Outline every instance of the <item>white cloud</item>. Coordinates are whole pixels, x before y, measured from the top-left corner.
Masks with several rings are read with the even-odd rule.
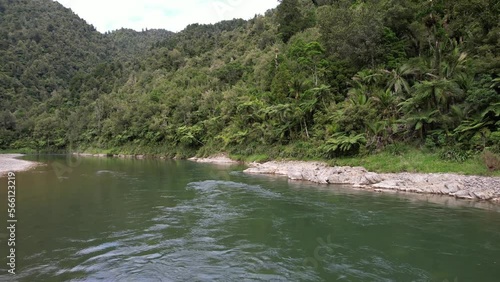
[[[121,28],[129,28],[140,31],[144,28],[161,28],[176,32],[185,28],[188,24],[197,23],[215,23],[224,20],[229,20],[235,18],[240,18],[247,19],[251,18],[256,14],[264,14],[266,10],[277,7],[277,0],[181,0],[174,1],[172,0],[55,0],[68,8],[70,8],[78,15],[89,23],[94,25],[100,32],[104,32]]]

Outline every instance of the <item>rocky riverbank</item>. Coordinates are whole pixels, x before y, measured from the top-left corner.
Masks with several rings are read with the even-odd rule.
[[[447,195],[463,199],[475,199],[500,203],[500,177],[492,177],[470,176],[451,174],[429,174],[407,173],[378,173],[370,172],[361,167],[330,167],[326,163],[318,162],[288,161],[276,162],[278,161],[272,161],[261,164],[257,163],[248,164],[250,167],[243,172],[251,174],[271,174],[287,176],[290,180],[302,180],[325,184],[347,184],[359,188],[372,190],[380,192],[387,191],[397,191],[432,194]]]
[[[16,172],[28,170],[38,165],[39,165],[39,163],[30,161],[20,160],[16,158],[23,156],[22,154],[0,154],[0,176],[4,176],[5,175],[9,172]]]

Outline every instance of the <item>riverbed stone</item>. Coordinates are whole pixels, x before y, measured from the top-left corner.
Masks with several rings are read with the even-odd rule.
[[[400,186],[400,181],[394,180],[385,180],[373,185],[373,187],[385,189],[398,189]]]
[[[304,180],[304,178],[302,174],[301,170],[295,169],[296,170],[291,169],[293,170],[289,170],[287,174],[289,179],[294,180]]]
[[[446,182],[445,187],[447,190],[446,192],[449,193],[454,193],[460,190],[462,190],[462,186],[457,183],[447,183]]]
[[[488,200],[493,198],[493,193],[492,193],[489,191],[474,191],[476,192],[472,192],[475,197],[481,200]]]
[[[368,172],[363,175],[363,180],[359,183],[362,185],[372,185],[383,181],[383,179],[379,174],[371,172]]]
[[[472,195],[471,195],[469,191],[465,190],[462,190],[458,191],[452,194],[454,196],[458,198],[467,199],[472,199],[476,198]]]

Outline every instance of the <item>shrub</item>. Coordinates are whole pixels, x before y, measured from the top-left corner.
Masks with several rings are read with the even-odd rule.
[[[341,133],[336,133],[329,139],[326,142],[322,147],[322,149],[326,156],[331,157],[345,155],[354,155],[358,153],[360,149],[361,145],[366,144],[366,139],[362,133],[357,135],[353,134],[349,135],[345,135],[346,133],[339,132]]]
[[[463,150],[459,148],[444,148],[444,149],[440,151],[439,155],[440,159],[447,161],[462,162],[464,162],[469,159],[472,155],[473,154],[469,151]]]
[[[483,153],[483,159],[486,165],[490,171],[496,171],[500,170],[500,156],[499,156],[488,150],[485,150]]]
[[[409,146],[405,144],[399,143],[392,143],[394,144],[390,144],[385,147],[385,151],[394,156],[401,156],[405,154],[409,151]]]

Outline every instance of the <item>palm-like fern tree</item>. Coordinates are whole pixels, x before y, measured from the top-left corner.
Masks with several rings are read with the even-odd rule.
[[[439,112],[437,110],[431,111],[425,111],[415,112],[408,115],[404,118],[405,123],[409,126],[409,130],[416,130],[419,134],[420,138],[424,139],[427,133],[432,127],[434,123],[438,120],[438,116]]]
[[[471,138],[477,134],[482,135],[482,139],[485,139],[485,132],[500,132],[500,102],[493,104],[489,107],[481,114],[473,118],[463,121],[454,131],[455,134],[459,136],[459,140],[463,141],[473,139]],[[483,148],[486,144],[485,140],[483,142]]]
[[[455,81],[444,78],[433,77],[433,79],[419,82],[414,85],[414,92],[413,101],[423,108],[428,109],[435,109],[439,111],[443,114],[449,113],[451,105],[463,99],[464,92]]]
[[[455,126],[463,116],[455,114],[462,111],[456,107],[465,100],[466,89],[462,88],[468,84],[463,82],[470,76],[467,72],[467,54],[460,51],[459,45],[453,41],[449,41],[448,44],[439,44],[432,48],[434,54],[433,58],[429,59],[426,71],[420,70],[424,73],[423,80],[415,83],[411,88],[411,97],[399,104],[404,115],[403,121],[409,126],[409,130],[417,130],[421,138],[425,138],[426,133],[430,130],[435,129],[443,129],[447,131],[453,130],[453,126]]]
[[[347,133],[343,132],[338,132],[334,134],[330,137],[322,147],[322,149],[328,157],[332,157],[336,155],[347,154],[354,154],[358,152],[362,144],[366,144],[366,139],[364,134],[358,134],[352,133],[348,135]]]
[[[390,90],[397,95],[404,96],[402,97],[407,97],[410,95],[411,89],[408,79],[410,76],[414,75],[417,71],[415,68],[408,64],[404,64],[399,67],[390,71],[386,70],[381,70],[387,77],[387,82],[386,89]]]

